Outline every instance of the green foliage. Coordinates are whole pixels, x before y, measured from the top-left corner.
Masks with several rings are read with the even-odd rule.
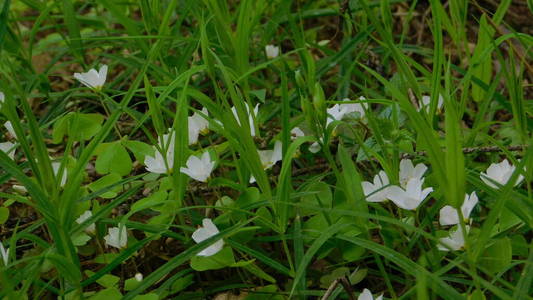
[[[366,289],[387,299],[531,299],[533,276],[531,233],[533,108],[530,94],[532,37],[526,33],[531,24],[526,6],[508,0],[492,3],[453,0],[448,2],[391,0],[309,1],[223,0],[57,1],[0,1],[0,158],[0,298],[13,299],[189,299],[235,297],[242,299],[320,299],[330,287],[330,299],[352,299]],[[434,188],[423,200],[405,191],[416,175],[403,179],[406,158],[429,167],[419,179],[421,189]],[[510,169],[498,169],[495,186],[482,175],[506,158]],[[106,81],[100,89],[88,83],[97,79],[91,68],[107,66]],[[398,189],[419,203],[412,209],[402,209],[397,198]],[[462,209],[466,195],[475,192],[480,199],[470,212]],[[211,256],[197,255],[221,239],[224,248]],[[214,163],[214,169],[193,160],[208,151]],[[452,238],[455,232],[463,235],[458,244],[443,248],[443,240]],[[116,234],[124,228],[128,245],[119,247]],[[277,58],[266,53],[266,45],[279,46]],[[278,140],[282,143],[280,154],[268,152]],[[351,288],[331,285],[343,278],[349,282]],[[195,179],[194,173],[208,173],[206,183]],[[443,224],[442,213],[454,220],[455,224]],[[384,191],[384,199],[370,200]]]
[[[101,130],[101,125],[103,121],[103,116],[99,114],[69,113],[59,119],[54,123],[53,134],[53,143],[60,143],[66,135],[74,141],[85,141],[89,140]]]

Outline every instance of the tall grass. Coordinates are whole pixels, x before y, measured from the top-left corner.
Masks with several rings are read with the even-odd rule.
[[[0,242],[10,250],[5,264],[0,262],[1,298],[120,299],[211,298],[218,294],[240,293],[249,299],[322,298],[335,279],[346,277],[352,288],[334,287],[330,298],[350,299],[366,288],[389,299],[531,299],[533,274],[531,250],[533,153],[531,146],[532,106],[529,102],[532,37],[507,23],[513,1],[502,1],[495,7],[462,1],[420,3],[416,1],[221,1],[141,0],[137,2],[7,0],[0,4],[0,90],[6,97],[0,108],[0,123],[11,122],[16,138],[2,128],[1,143],[9,140],[17,144],[15,160],[0,150],[0,204],[9,211],[0,234]],[[417,210],[401,210],[391,202],[377,203],[367,202],[362,184],[383,169],[393,185],[399,182],[399,163],[404,156],[429,165],[425,185],[435,189]],[[437,245],[450,229],[439,225],[439,209],[446,205],[454,207],[461,218],[457,228],[465,235],[465,247],[459,251],[439,252]],[[190,156],[209,151],[217,166],[207,183],[198,183],[179,171]],[[154,148],[166,133],[174,135],[173,169],[165,174],[151,174],[144,169],[144,157],[168,150],[169,143]],[[507,184],[493,189],[481,180],[479,173],[506,157],[516,168]],[[71,74],[104,65],[110,70],[102,91],[92,90],[75,81]],[[199,144],[189,145],[189,116],[204,107],[208,109],[209,134],[201,135]],[[347,118],[329,123],[327,109],[342,103],[364,104],[364,118]],[[116,249],[104,245],[108,227],[126,226],[129,236],[126,248]],[[205,216],[213,219],[221,231],[198,244],[190,237]],[[275,140],[283,141],[282,163],[265,170],[259,150],[273,149]],[[109,171],[99,172],[95,165],[110,142],[124,153],[109,162]],[[477,192],[481,201],[468,221],[460,210],[465,193]],[[223,238],[226,252],[207,259],[197,254]],[[56,143],[57,124],[74,111],[64,137]],[[264,48],[268,43],[281,47],[279,58],[267,59]],[[84,114],[101,114],[103,121],[82,127]],[[82,223],[76,220],[88,208],[93,215]],[[291,129],[301,127],[307,135],[293,138]],[[113,173],[113,163],[126,168],[125,174]],[[432,99],[426,110],[420,102],[425,94]],[[316,141],[322,150],[313,154],[308,147]],[[145,274],[140,283],[133,280],[137,272]],[[83,233],[96,222],[95,234]],[[17,192],[13,185],[22,185],[27,192]],[[421,32],[423,39],[417,42],[413,32]],[[526,177],[521,185],[512,185],[521,176]],[[480,151],[486,146],[497,146],[489,152]],[[259,113],[248,116],[258,103]],[[36,216],[30,222],[22,218],[27,215]]]

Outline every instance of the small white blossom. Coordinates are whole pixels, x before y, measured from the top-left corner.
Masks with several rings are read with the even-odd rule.
[[[481,173],[480,179],[492,188],[499,189],[498,183],[500,185],[505,185],[510,179],[515,170],[515,166],[511,165],[507,159],[505,159],[499,163],[492,163],[486,171],[485,173]],[[514,187],[518,185],[523,181],[524,177],[521,175],[519,175],[514,184]]]
[[[265,170],[270,168],[277,163],[277,162],[282,160],[282,145],[281,141],[276,141],[273,150],[259,150],[258,153],[263,166]]]
[[[0,150],[7,154],[9,158],[10,157],[13,161],[15,154],[15,144],[10,142],[2,142],[4,143],[0,143]]]
[[[255,137],[256,133],[255,130],[254,121],[254,117],[257,117],[258,114],[259,104],[256,105],[253,110],[253,117],[250,111],[248,103],[244,102],[245,108],[246,108],[246,112],[249,116],[249,122],[251,134],[252,137]],[[231,109],[231,110],[238,124],[242,126],[235,106],[234,105]]]
[[[211,219],[205,217],[202,221],[203,227],[198,228],[192,235],[192,239],[197,243],[199,243],[219,233],[218,229]],[[217,253],[224,247],[224,242],[221,238],[214,243],[208,247],[198,253],[197,256],[211,256]]]
[[[447,205],[440,210],[440,214],[439,221],[441,225],[452,225],[459,224],[459,216],[456,209],[451,206]],[[461,211],[466,222],[467,221],[473,209],[478,202],[478,198],[474,190],[470,195],[466,194],[464,201],[461,207]]]
[[[165,158],[162,154],[155,146],[153,148],[155,153],[154,156],[145,156],[144,162],[146,166],[146,170],[152,173],[161,174],[165,174],[171,171],[173,167],[174,158],[175,136],[173,131],[171,131],[167,134],[163,135],[163,138],[159,138],[159,147],[163,152],[166,147],[166,153]]]
[[[464,247],[465,241],[463,233],[461,228],[458,227],[455,231],[451,231],[449,237],[441,238],[439,239],[439,243],[437,246],[439,250],[444,251],[451,251],[449,250],[456,251],[461,249]],[[468,233],[470,227],[469,226],[465,226],[466,232]]]
[[[365,288],[361,294],[359,295],[358,300],[381,300],[383,299],[383,295],[377,296],[379,297],[374,298],[372,294],[369,290]]]
[[[425,199],[433,190],[433,188],[427,188],[422,190],[424,179],[412,178],[408,182],[405,190],[397,186],[390,186],[388,189],[387,197],[399,207],[403,209],[410,210],[415,210]]]
[[[400,162],[400,169],[399,174],[400,186],[404,188],[405,188],[409,180],[415,178],[420,180],[426,171],[427,170],[427,166],[426,166],[422,163],[417,164],[415,168],[410,159],[402,159]]]
[[[309,147],[310,148],[308,148],[311,153],[318,153],[321,149],[321,145],[317,142],[312,143]]]
[[[0,255],[2,260],[4,264],[4,266],[7,266],[9,262],[9,250],[11,249],[5,249],[2,243],[0,243]]]
[[[88,72],[84,73],[74,73],[74,78],[75,78],[79,81],[86,86],[90,88],[96,89],[98,90],[102,88],[106,80],[107,75],[108,67],[107,65],[103,65],[98,72],[94,69],[90,69]]]
[[[423,95],[421,100],[420,107],[416,110],[420,111],[421,109],[425,109],[426,112],[429,113],[430,105],[431,101],[431,97],[427,95]],[[438,100],[437,106],[437,110],[441,110],[443,105],[444,100],[442,95],[439,95]]]
[[[127,230],[125,226],[120,226],[118,227],[112,227],[108,229],[108,233],[109,234],[104,237],[105,243],[109,246],[111,246],[120,249],[125,248],[127,244],[127,240],[128,236],[127,234]]]
[[[60,169],[61,163],[59,162],[52,162],[52,168],[55,176],[58,177],[59,167]],[[61,180],[60,185],[62,187],[64,186],[67,180],[67,171],[66,167],[65,167],[61,176]]]
[[[265,48],[266,55],[268,59],[272,59],[278,57],[280,50],[280,48],[276,46],[272,45],[266,45]]]
[[[0,104],[3,104],[5,101],[5,96],[3,92],[0,92]]]
[[[80,224],[82,223],[91,217],[92,217],[92,212],[89,210],[87,210],[76,219],[76,223]],[[92,234],[94,234],[96,230],[95,225],[96,224],[92,223],[85,228],[85,232]]]
[[[15,185],[15,183],[12,187],[14,190],[21,194],[25,194],[27,193],[27,189],[24,186],[20,185]]]
[[[209,122],[201,115],[199,113],[195,112],[193,115],[188,117],[189,143],[189,145],[195,144],[198,142],[198,138],[200,133],[204,134],[207,133],[208,129]],[[208,110],[204,107],[201,111],[204,115],[208,116]]]
[[[364,193],[368,202],[382,202],[387,199],[388,189],[387,185],[389,184],[389,180],[387,175],[384,171],[380,171],[374,178],[373,183],[366,181],[362,181],[362,185]]]
[[[181,167],[180,172],[185,174],[194,179],[202,182],[206,182],[214,168],[215,164],[211,159],[209,152],[205,151],[199,159],[196,155],[191,155],[188,159],[186,163],[187,167]]]
[[[332,107],[327,110],[328,117],[326,123],[327,126],[334,121],[339,121],[343,119],[347,115],[355,112],[359,113],[360,118],[364,118],[365,114],[365,109],[361,103],[343,103],[339,104],[336,104]],[[359,100],[365,100],[365,97],[360,97]],[[346,98],[342,101],[350,101],[350,99]]]
[[[291,135],[291,140],[294,140],[298,138],[298,137],[302,137],[306,135],[305,134],[299,127],[295,127],[290,131]]]
[[[143,274],[141,273],[136,273],[134,277],[138,282],[141,282],[143,279]]]
[[[277,162],[282,160],[282,145],[281,141],[276,141],[273,150],[258,150],[258,153],[264,170],[268,169],[275,165]],[[254,176],[251,176],[249,183],[254,183],[256,180]]]
[[[15,132],[11,122],[10,121],[6,121],[4,124],[4,125],[8,132],[13,138],[17,139],[17,136]]]

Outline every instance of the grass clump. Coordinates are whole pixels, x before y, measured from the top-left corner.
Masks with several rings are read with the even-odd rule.
[[[531,237],[532,214],[531,81],[531,6],[510,1],[427,1],[192,1],[162,0],[129,2],[101,1],[5,1],[0,4],[0,124],[0,297],[34,299],[263,299],[531,299],[533,275]]]

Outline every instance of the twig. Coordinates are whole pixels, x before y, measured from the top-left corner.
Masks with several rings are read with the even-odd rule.
[[[321,299],[322,300],[328,300],[329,298],[333,293],[339,284],[341,284],[348,295],[350,300],[355,300],[355,298],[353,290],[349,281],[346,276],[344,276],[334,280],[330,285]]]

